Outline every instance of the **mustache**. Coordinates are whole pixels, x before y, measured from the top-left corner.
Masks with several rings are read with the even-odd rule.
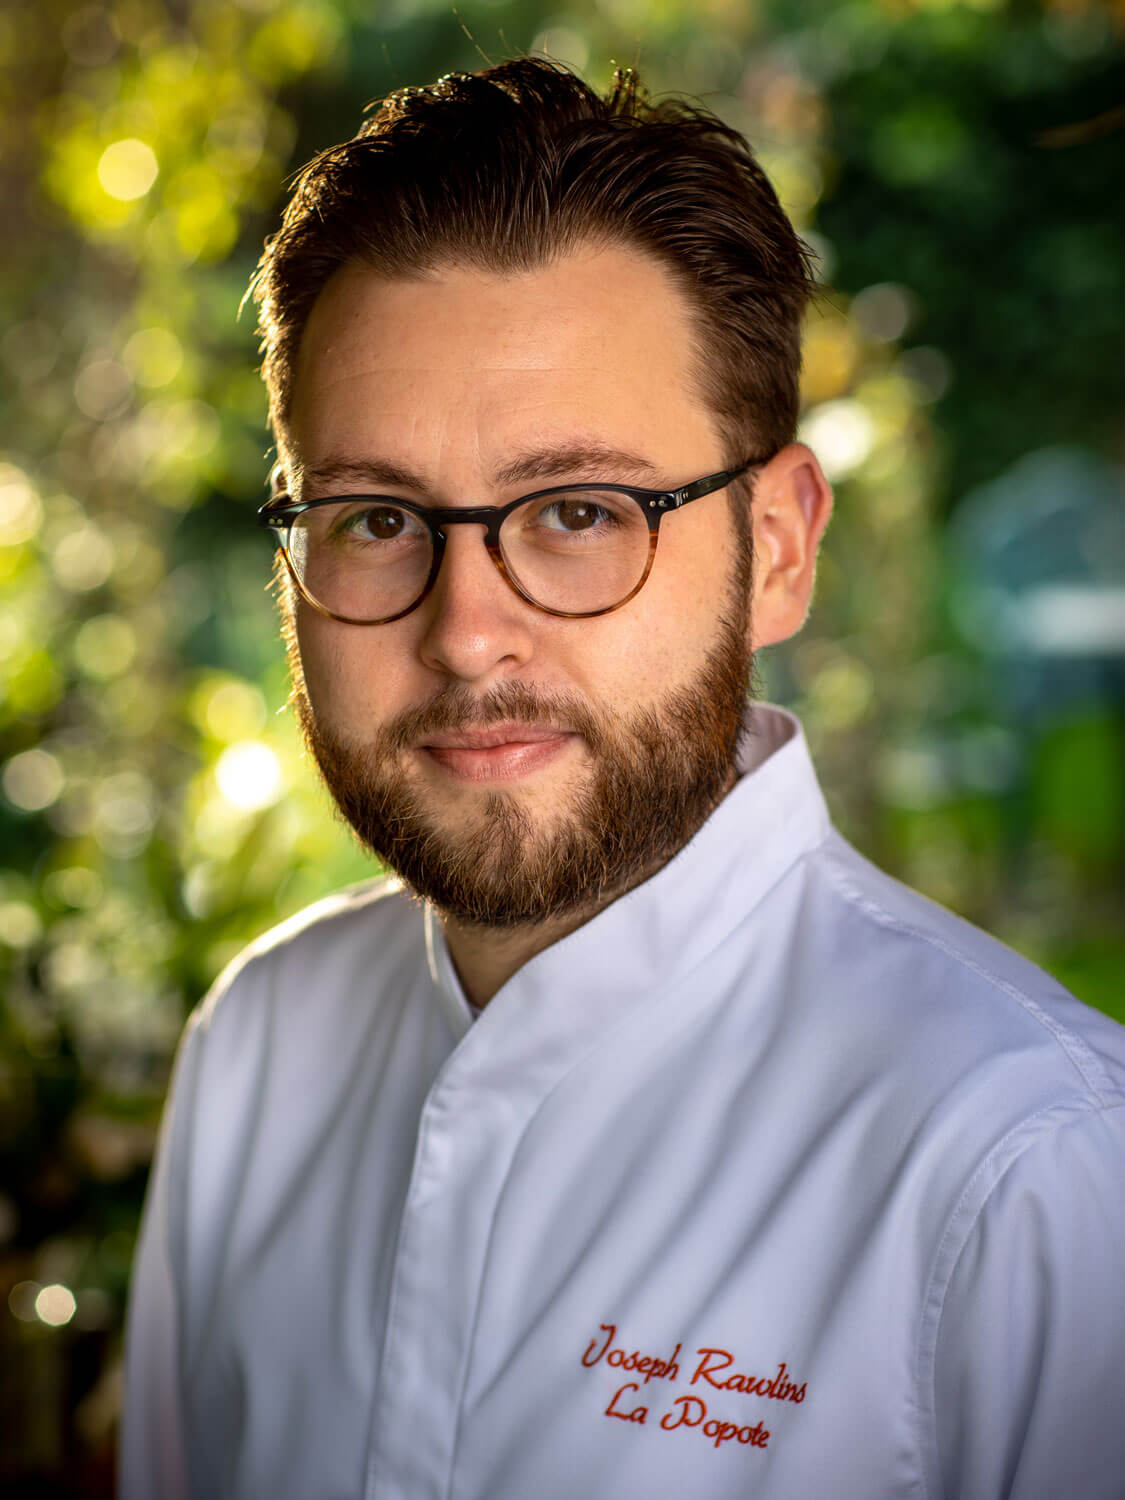
[[[521,681],[499,683],[481,695],[462,683],[449,683],[424,704],[403,711],[384,726],[379,736],[382,747],[390,754],[412,749],[429,734],[515,723],[543,725],[580,734],[595,754],[606,747],[608,735],[599,718],[581,698],[574,694],[543,693]]]

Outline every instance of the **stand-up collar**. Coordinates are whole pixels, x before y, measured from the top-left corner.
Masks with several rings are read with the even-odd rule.
[[[563,1002],[567,1011],[616,1009],[611,997],[663,987],[707,957],[802,855],[821,841],[830,828],[828,815],[798,720],[785,710],[759,704],[749,709],[739,762],[740,779],[689,842],[658,872],[524,965],[487,1005],[486,1016]],[[426,941],[431,973],[457,1031],[464,1035],[472,1017],[434,911],[426,907]]]

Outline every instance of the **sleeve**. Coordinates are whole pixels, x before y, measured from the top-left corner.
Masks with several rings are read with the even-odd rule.
[[[125,1333],[125,1373],[119,1456],[118,1500],[186,1500],[189,1490],[181,1394],[179,1302],[171,1248],[175,1222],[182,1209],[171,1188],[176,1147],[188,1126],[192,1054],[197,1037],[190,1023],[179,1049],[147,1191],[131,1275]]]
[[[1125,1493],[1125,1110],[1125,1106],[1084,1115],[1034,1141],[1003,1174],[980,1210],[958,1257],[945,1296],[935,1352],[934,1409],[943,1500],[1121,1500]]]

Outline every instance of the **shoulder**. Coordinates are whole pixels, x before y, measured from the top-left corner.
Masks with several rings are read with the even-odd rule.
[[[385,988],[385,979],[401,967],[415,973],[424,959],[425,944],[422,911],[393,878],[383,877],[346,889],[309,906],[254,940],[224,969],[188,1021],[188,1035],[206,1036],[220,1030],[230,1039],[247,1030],[260,1031],[289,1012],[330,1028],[360,988],[365,993]]]
[[[1066,1148],[1088,1153],[1093,1178],[1124,1181],[1125,1028],[1081,1003],[1041,969],[988,935],[884,874],[833,834],[810,854],[791,896],[799,912],[786,966],[786,1010],[796,1038],[800,1076],[818,1078],[818,1119],[846,1118],[859,1102],[867,1126],[862,1147],[870,1179],[907,1196],[917,1225],[921,1277],[940,1289],[979,1214],[997,1187],[1025,1157],[1021,1177]],[[1044,1189],[1053,1213],[1066,1212],[1065,1197]]]
[[[987,1088],[1007,1079],[1026,1084],[1028,1107],[1070,1103],[1104,1109],[1125,1103],[1125,1027],[1080,1002],[1046,972],[989,935],[877,869],[834,833],[817,851],[812,872],[821,941],[835,945],[842,966],[852,965],[862,981],[861,1007],[901,1032],[902,1042],[927,1053],[930,1071],[962,1089],[974,1079]]]
[[[423,914],[394,882],[377,879],[315,903],[255,940],[223,971],[188,1020],[178,1052],[170,1095],[170,1146],[174,1157],[186,1150],[206,1165],[201,1175],[211,1184],[236,1168],[239,1152],[255,1135],[255,1123],[264,1116],[292,1120],[299,1100],[329,1106],[345,1083],[349,1068],[412,996],[426,970]]]

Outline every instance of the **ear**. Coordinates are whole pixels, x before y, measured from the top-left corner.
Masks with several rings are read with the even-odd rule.
[[[751,641],[753,650],[787,639],[800,629],[806,618],[814,586],[817,551],[832,511],[832,491],[813,452],[803,444],[794,443],[783,448],[759,471],[754,488],[752,507],[754,551],[754,572]]]

